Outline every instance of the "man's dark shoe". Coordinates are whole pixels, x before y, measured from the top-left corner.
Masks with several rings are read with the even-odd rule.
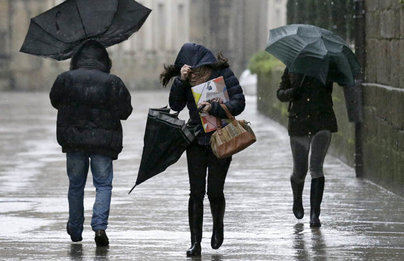
[[[98,230],[96,231],[95,232],[95,240],[97,247],[104,247],[109,245],[109,240],[106,234],[105,230]]]
[[[74,242],[78,242],[82,241],[82,236],[80,235],[74,235],[71,231],[69,225],[69,223],[67,223],[66,226],[66,230],[67,232],[70,236],[72,241]]]
[[[293,193],[293,212],[296,218],[298,219],[302,219],[304,216],[304,211],[302,201],[302,196],[304,185],[304,181],[300,183],[297,183],[291,176],[290,180]]]
[[[323,196],[324,188],[324,177],[322,177],[318,178],[312,179],[311,186],[311,192],[310,201],[311,205],[310,220],[310,227],[314,228],[317,227],[321,227],[321,223],[319,217],[321,208],[320,208]]]

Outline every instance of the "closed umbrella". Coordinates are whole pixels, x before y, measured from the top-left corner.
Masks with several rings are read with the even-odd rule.
[[[186,123],[178,118],[178,113],[170,114],[170,109],[166,108],[160,109],[150,109],[148,115],[144,139],[144,144],[141,161],[136,182],[134,186],[129,193],[138,185],[158,174],[163,172],[171,165],[177,162],[186,149],[192,142],[195,138],[193,130],[188,127]]]
[[[146,20],[151,10],[132,0],[67,0],[59,5],[31,19],[29,29],[20,51],[25,53],[52,58],[58,60],[64,60],[70,58],[73,54],[76,48],[83,42],[89,39],[95,39],[106,47],[119,43],[127,39],[134,33],[139,30]]]

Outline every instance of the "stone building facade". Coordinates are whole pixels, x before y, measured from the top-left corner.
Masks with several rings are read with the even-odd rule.
[[[60,63],[49,59],[45,59],[20,53],[19,50],[22,44],[28,29],[30,18],[44,11],[57,4],[62,1],[48,0],[39,1],[35,0],[1,0],[0,5],[0,90],[38,90],[49,89],[56,76],[63,68],[67,68],[65,62]]]
[[[108,49],[114,64],[113,71],[122,77],[130,88],[150,88],[158,86],[158,72],[166,61],[172,60],[176,51],[183,42],[188,41],[188,16],[189,5],[187,0],[144,0],[139,2],[152,9],[152,13],[140,31],[133,36],[126,42]],[[0,90],[48,90],[59,73],[68,69],[68,61],[58,62],[18,52],[27,32],[30,19],[48,9],[64,1],[62,0],[0,0],[0,7],[0,62]]]
[[[224,0],[211,0],[207,1],[191,0],[190,21],[190,40],[206,45],[216,53],[221,52],[230,60],[231,67],[238,76],[247,66],[248,61],[252,55],[259,50],[264,49],[268,34],[268,16],[267,12],[270,1],[264,0],[249,1],[245,0],[234,0],[230,1]]]
[[[267,24],[268,30],[285,25],[286,25],[287,21],[287,7],[286,9],[287,4],[287,0],[268,0],[267,3]]]
[[[1,1],[0,4],[0,90],[5,89],[13,85],[13,81],[11,77],[9,77],[10,71],[9,63],[10,59],[10,49],[9,36],[10,32],[9,25],[9,1]]]
[[[124,78],[129,79],[129,86],[138,89],[155,89],[161,87],[158,81],[159,74],[163,68],[163,65],[173,63],[180,47],[184,43],[189,41],[202,44],[213,50],[214,53],[222,52],[230,61],[232,69],[239,75],[245,68],[252,54],[259,50],[264,48],[268,32],[268,16],[267,11],[271,1],[265,0],[250,1],[244,0],[210,0],[206,1],[194,0],[174,0],[170,1],[160,0],[143,0],[142,3],[154,10],[142,29],[129,41],[111,49],[114,56],[119,63],[115,67]]]
[[[175,58],[178,50],[184,42],[189,41],[189,0],[173,0],[169,1],[163,0],[142,0],[138,2],[153,10],[141,29],[136,33],[127,41],[113,47],[109,48],[113,62],[113,71],[123,78],[130,89],[157,89],[161,88],[159,81],[159,74],[163,69],[163,65],[172,62]]]
[[[239,74],[245,69],[251,55],[264,47],[267,39],[269,27],[285,22],[283,17],[275,18],[279,14],[283,14],[282,5],[285,0],[190,0],[139,0],[139,2],[153,10],[143,27],[127,41],[114,47],[109,48],[113,62],[113,72],[119,74],[131,89],[156,89],[161,88],[158,78],[164,64],[173,62],[178,51],[182,44],[189,41],[204,44],[215,52],[223,51],[224,55],[228,57],[235,72]],[[68,69],[68,61],[60,62],[24,54],[18,52],[22,44],[31,18],[63,1],[61,0],[0,0],[0,90],[48,90],[59,72]]]

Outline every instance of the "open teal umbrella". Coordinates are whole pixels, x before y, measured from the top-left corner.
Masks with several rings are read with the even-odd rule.
[[[267,45],[266,50],[280,60],[288,67],[290,72],[300,73],[317,78],[324,83],[328,80],[332,81],[344,86],[348,85],[352,87],[355,83],[355,77],[360,73],[361,69],[359,62],[347,43],[340,37],[331,31],[311,25],[303,24],[293,24],[280,27],[270,30],[269,40]]]

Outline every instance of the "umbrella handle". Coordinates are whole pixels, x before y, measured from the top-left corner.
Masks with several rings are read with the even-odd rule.
[[[61,13],[60,11],[57,11],[55,15],[55,23],[57,31],[60,31],[60,27],[58,23],[58,18],[60,17]]]
[[[301,90],[299,89],[303,88],[303,84],[306,78],[306,74],[304,74],[301,82],[299,86],[298,88],[297,86],[297,90]]]
[[[297,89],[301,89],[305,80],[306,77],[306,73],[305,75],[304,73],[303,78],[299,86],[298,88],[297,86]],[[288,105],[288,107],[287,111],[290,112],[292,105],[292,101],[290,101]]]
[[[306,77],[306,73],[305,75],[304,73],[303,78],[299,86],[300,89],[302,87]]]

